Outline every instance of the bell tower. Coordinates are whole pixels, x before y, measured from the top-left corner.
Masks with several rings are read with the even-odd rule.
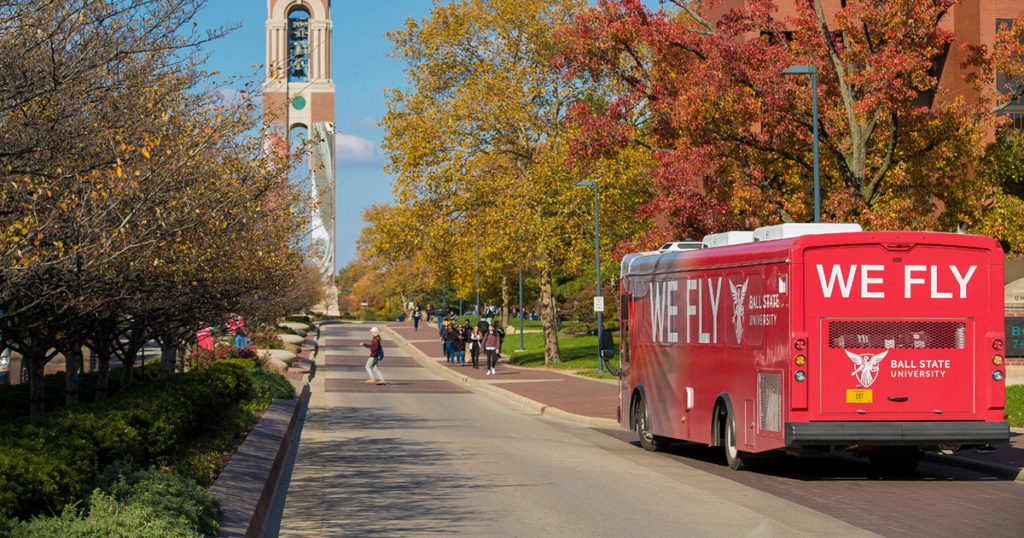
[[[288,138],[294,132],[305,132],[311,143],[308,157],[309,183],[311,194],[317,203],[310,217],[309,243],[314,261],[320,268],[329,287],[333,288],[335,269],[334,197],[335,183],[334,143],[335,121],[335,87],[331,75],[331,51],[332,23],[330,17],[330,0],[267,0],[266,77],[263,86],[263,114],[270,124],[271,132],[282,138]]]

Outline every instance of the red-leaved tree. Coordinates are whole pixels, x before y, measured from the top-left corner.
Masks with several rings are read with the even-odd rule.
[[[716,2],[667,0],[653,12],[639,0],[601,0],[559,34],[569,50],[559,59],[568,76],[617,82],[619,92],[613,101],[593,100],[575,105],[572,118],[581,127],[572,158],[589,159],[631,143],[646,146],[657,154],[657,191],[638,216],[656,219],[654,230],[630,248],[649,246],[666,239],[781,222],[810,222],[814,218],[811,92],[809,76],[783,76],[782,71],[793,64],[817,66],[822,221],[858,222],[871,229],[920,229],[953,230],[959,225],[977,223],[1000,192],[998,185],[976,179],[968,172],[979,160],[985,139],[996,123],[985,54],[964,55],[974,92],[952,96],[939,87],[937,64],[950,52],[962,46],[939,24],[956,0],[897,2],[882,0],[850,0],[835,12],[826,12],[820,0],[798,2],[793,17],[781,17],[773,0],[749,0],[745,7],[711,18]]]

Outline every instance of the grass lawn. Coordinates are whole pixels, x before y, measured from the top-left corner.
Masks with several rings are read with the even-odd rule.
[[[541,330],[542,326],[542,322],[540,321],[524,320],[523,325],[525,331],[536,330]],[[470,314],[471,315],[464,315],[459,317],[457,321],[459,325],[463,324],[465,320],[470,320],[471,325],[475,325],[477,321],[476,317]],[[518,331],[519,325],[519,319],[515,317],[511,317],[509,323],[513,327]],[[433,318],[430,323],[431,325],[436,326],[436,322]],[[567,326],[570,322],[565,322]],[[518,338],[517,340],[517,346],[518,344]]]
[[[577,370],[579,374],[594,377],[613,379],[612,375],[606,372],[598,375],[597,370],[598,361],[597,352],[598,340],[596,336],[584,336],[570,337],[560,336],[558,341],[561,356],[559,362],[551,364],[547,367],[559,369]],[[523,338],[526,351],[516,352],[520,341],[520,335],[506,335],[502,348],[503,355],[509,356],[512,363],[520,366],[531,367],[544,367],[544,358],[543,335],[539,333],[524,333]],[[612,366],[618,366],[617,360],[612,359]]]
[[[1024,427],[1024,385],[1006,386],[1006,397],[1005,414],[1010,425],[1016,427]]]

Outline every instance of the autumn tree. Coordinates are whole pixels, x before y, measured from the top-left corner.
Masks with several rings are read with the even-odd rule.
[[[583,160],[629,143],[649,148],[657,160],[657,195],[640,213],[640,218],[665,217],[644,244],[669,238],[698,237],[706,233],[790,221],[810,221],[813,217],[810,90],[808,77],[783,76],[782,71],[793,64],[817,66],[823,221],[855,221],[874,229],[955,229],[958,224],[975,222],[997,187],[963,172],[978,163],[982,138],[993,126],[982,78],[974,79],[982,99],[948,95],[939,86],[933,66],[949,47],[960,46],[939,23],[956,1],[896,2],[865,0],[845,2],[830,16],[820,0],[796,3],[796,17],[778,17],[775,1],[753,0],[715,20],[709,14],[718,2],[668,0],[653,12],[638,0],[600,0],[560,35],[570,50],[561,58],[570,76],[617,83],[617,98],[607,103],[578,105],[574,119],[583,131],[573,154]]]
[[[510,274],[522,258],[539,274],[546,358],[558,359],[556,315],[552,281],[554,272],[575,272],[587,258],[593,191],[574,187],[584,178],[601,181],[603,203],[629,206],[642,199],[648,186],[642,164],[615,177],[608,166],[567,166],[569,129],[564,119],[569,105],[599,91],[599,86],[565,79],[553,63],[560,51],[552,32],[570,21],[585,4],[578,0],[467,0],[435,5],[430,16],[420,21],[409,19],[404,28],[391,34],[396,56],[406,62],[410,89],[390,91],[384,125],[389,129],[384,146],[389,158],[388,170],[396,176],[394,211],[373,225],[395,233],[373,232],[372,256],[401,256],[387,245],[399,241],[409,251],[423,251],[435,266],[437,277],[475,287],[475,264],[466,258],[479,247],[484,274]],[[630,213],[606,212],[608,220],[625,219],[638,226]]]
[[[29,369],[33,412],[42,410],[43,366],[58,352],[65,354],[69,396],[75,393],[81,346],[88,341],[103,356],[115,352],[111,330],[129,319],[139,346],[143,334],[177,326],[176,340],[257,289],[279,290],[300,264],[293,237],[299,212],[284,180],[286,164],[274,165],[263,155],[257,114],[251,102],[229,103],[201,86],[206,79],[197,47],[223,33],[191,34],[190,23],[205,1],[107,0],[52,0],[31,4],[0,6],[4,31],[0,39],[0,124],[3,141],[0,166],[0,299],[4,344],[20,352]],[[128,348],[122,352],[128,375],[135,354]]]

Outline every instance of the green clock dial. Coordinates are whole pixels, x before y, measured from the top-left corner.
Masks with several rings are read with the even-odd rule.
[[[301,96],[296,96],[292,101],[292,105],[294,109],[298,110],[302,110],[306,104],[306,100]]]

